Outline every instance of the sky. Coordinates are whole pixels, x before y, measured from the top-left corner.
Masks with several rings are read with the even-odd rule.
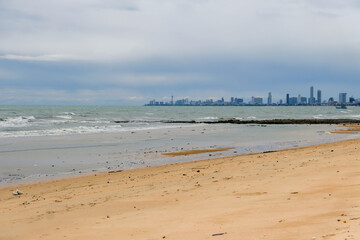
[[[142,105],[153,99],[167,101],[171,98],[212,99],[239,97],[248,99],[252,96],[265,97],[271,91],[274,100],[284,99],[287,92],[292,96],[309,96],[310,86],[322,90],[323,98],[338,97],[339,92],[346,92],[350,96],[360,98],[360,20],[360,1],[354,0],[160,0],[0,0],[0,104],[57,105]]]

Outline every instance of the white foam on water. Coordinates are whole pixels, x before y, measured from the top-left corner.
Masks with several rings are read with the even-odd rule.
[[[62,114],[75,116],[76,114],[72,112],[63,112]]]
[[[67,119],[72,119],[72,116],[66,115],[58,115],[60,116],[56,116],[56,118]]]
[[[131,127],[125,127],[119,124],[115,125],[103,126],[80,126],[69,128],[61,128],[45,130],[30,130],[26,131],[6,132],[0,132],[0,138],[19,137],[27,137],[50,136],[56,136],[78,134],[82,134],[105,133],[121,132],[138,131],[152,130],[161,129],[165,129],[185,127],[182,125],[170,125],[148,126],[150,125]],[[190,127],[199,126],[203,124],[187,124],[186,127]]]
[[[324,118],[324,115],[320,114],[318,115],[314,115],[313,118],[316,119],[320,119]]]
[[[31,122],[36,119],[35,118],[34,116],[18,116],[20,117],[5,118],[0,121],[0,128],[9,128],[24,127],[28,126],[30,122]]]
[[[199,118],[199,120],[216,120],[220,119],[217,117],[209,116],[207,117]]]

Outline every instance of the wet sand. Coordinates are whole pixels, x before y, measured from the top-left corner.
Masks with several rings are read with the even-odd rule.
[[[18,137],[14,138],[0,138],[0,187],[10,184],[14,185],[30,181],[38,181],[71,176],[98,171],[125,169],[130,169],[181,162],[229,156],[259,152],[305,146],[354,138],[358,138],[360,134],[329,134],[329,132],[344,127],[324,125],[274,125],[270,126],[250,125],[200,125],[192,126],[149,130],[145,131],[101,133],[91,134],[79,134],[59,136]],[[191,154],[172,156],[161,154],[188,151],[193,152],[226,147],[232,147],[236,149],[214,153],[198,153],[195,157]]]
[[[227,151],[235,148],[214,148],[212,149],[206,149],[190,150],[180,151],[176,152],[162,153],[162,155],[171,156],[182,156],[198,154],[204,153],[217,152]]]
[[[360,239],[360,140],[349,140],[340,142],[272,152],[181,163],[109,173],[93,174],[86,176],[0,189],[0,239],[8,240],[19,239],[142,239],[288,239]],[[17,188],[24,193],[19,196],[13,196],[12,192]]]
[[[339,130],[331,131],[332,134],[358,134],[360,131],[360,125],[346,125],[342,126],[345,128]]]

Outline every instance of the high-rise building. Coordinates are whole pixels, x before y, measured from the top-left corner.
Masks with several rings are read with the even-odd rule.
[[[339,93],[339,103],[342,104],[346,104],[346,97],[347,93]]]
[[[293,97],[289,98],[289,105],[296,105],[299,103],[297,102],[298,98],[296,97]]]
[[[272,104],[272,95],[270,91],[268,94],[268,97],[267,104],[270,105]]]
[[[309,104],[311,104],[311,105],[315,103],[314,98],[314,88],[312,85],[310,88],[310,93]]]
[[[297,100],[297,104],[301,104],[301,95],[299,93]]]
[[[321,102],[321,90],[318,90],[317,93],[317,104],[319,104],[320,106]]]
[[[287,95],[286,93],[286,105],[290,105],[289,98],[290,98],[288,93]]]
[[[174,105],[173,96],[172,94],[171,99],[171,105]]]
[[[307,102],[307,98],[305,97],[301,97],[301,104],[305,104],[306,106]]]

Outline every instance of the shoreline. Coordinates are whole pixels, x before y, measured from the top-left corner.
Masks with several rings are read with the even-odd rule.
[[[150,165],[141,165],[130,168],[104,168],[96,169],[92,168],[82,169],[78,172],[76,171],[62,172],[55,174],[40,174],[42,175],[34,174],[22,179],[11,182],[0,182],[0,189],[8,187],[19,186],[64,179],[81,177],[98,173],[98,174],[117,171],[125,171],[139,169],[143,168],[169,165],[177,163],[190,162],[208,160],[219,158],[227,158],[272,152],[294,149],[344,141],[354,139],[358,139],[356,135],[356,138],[341,138],[335,139],[335,135],[354,135],[360,133],[360,125],[338,125],[340,129],[330,130],[327,132],[334,136],[330,141],[329,139],[316,142],[311,142],[307,143],[306,141],[302,140],[291,142],[287,144],[269,146],[256,145],[245,152],[243,148],[226,145],[219,147],[211,146],[208,148],[196,148],[192,147],[192,150],[182,150],[178,147],[176,147],[177,150],[171,152],[165,151],[158,151],[158,157],[168,158],[173,159],[173,161]],[[98,136],[98,134],[92,134],[92,138]],[[34,139],[41,139],[47,137],[37,137]],[[49,138],[52,140],[57,139],[52,136]],[[77,135],[78,139],[84,135]],[[78,148],[81,149],[81,147],[71,147],[74,149]],[[106,133],[106,135],[111,135],[110,133]],[[31,150],[23,150],[26,151],[33,151]],[[42,150],[49,150],[45,148]],[[182,158],[184,160],[178,160]],[[330,127],[331,125],[326,125]]]
[[[109,168],[93,169],[95,168],[81,169],[78,173],[77,171],[67,172],[62,172],[55,174],[41,174],[43,175],[34,174],[22,179],[11,182],[0,183],[0,189],[8,187],[13,187],[57,180],[69,178],[74,178],[103,173],[112,172],[134,170],[143,168],[161,166],[169,165],[178,163],[200,161],[221,158],[227,158],[258,154],[294,149],[319,145],[354,139],[359,139],[357,138],[352,138],[346,139],[341,138],[337,139],[333,139],[329,141],[307,143],[300,141],[289,142],[288,145],[270,146],[272,147],[259,145],[252,148],[246,152],[240,147],[227,146],[219,147],[210,146],[210,148],[204,148],[189,150],[181,150],[170,152],[158,152],[159,157],[173,158],[173,161],[150,165],[140,165],[133,168]],[[336,135],[340,134],[345,135],[349,134],[353,135],[358,133],[359,126],[354,127],[353,125],[347,125],[345,129],[341,129],[334,131],[329,131],[329,133]],[[344,128],[344,126],[339,126],[340,128]],[[184,160],[178,160],[182,158]]]
[[[279,153],[285,151],[299,150],[309,148],[314,148],[325,145],[332,144],[340,143],[357,140],[358,140],[360,144],[360,138],[352,138],[354,139],[337,140],[333,142],[318,143],[309,145],[292,147],[286,148],[282,148],[274,150],[254,152],[239,154],[228,156],[219,156],[215,154],[219,153],[235,149],[237,148],[232,147],[228,147],[211,149],[204,149],[174,152],[162,153],[160,155],[169,156],[176,156],[191,157],[195,160],[167,163],[158,165],[137,167],[130,169],[97,170],[91,171],[85,171],[81,173],[66,173],[70,176],[58,175],[43,179],[36,179],[18,183],[12,183],[4,185],[0,185],[0,191],[7,189],[13,189],[37,184],[48,183],[71,179],[80,179],[86,177],[90,177],[96,175],[111,174],[130,171],[134,171],[152,168],[162,167],[185,164],[189,164],[196,163],[204,161],[215,161],[221,159],[232,159],[242,157],[265,154],[274,153]],[[360,126],[358,130],[356,127],[356,130],[348,129],[340,130],[332,132],[332,134],[348,134],[352,135],[358,131],[360,131]],[[203,153],[214,153],[213,158],[202,158],[198,157]]]
[[[287,149],[265,153],[254,153],[243,155],[141,168],[110,173],[105,172],[17,186],[0,188],[0,239],[61,239],[98,239],[102,237],[108,239],[206,239],[296,239],[360,239],[360,211],[358,187],[360,182],[359,168],[360,164],[360,138],[338,142]],[[16,187],[24,193],[19,196],[11,196]]]
[[[126,132],[120,134],[114,133],[79,135],[1,139],[0,161],[2,166],[0,170],[0,185],[14,184],[45,179],[64,176],[110,170],[131,169],[146,166],[152,166],[184,161],[192,161],[194,157],[190,155],[171,156],[162,154],[182,151],[198,152],[197,159],[205,159],[223,156],[231,156],[253,152],[259,152],[310,145],[345,139],[353,138],[358,136],[332,135],[327,133],[338,128],[333,125],[318,125],[314,126],[296,125],[275,125],[267,127],[225,124],[218,125],[205,125],[148,131]],[[210,154],[202,151],[206,149],[223,148],[234,147],[234,149]]]

